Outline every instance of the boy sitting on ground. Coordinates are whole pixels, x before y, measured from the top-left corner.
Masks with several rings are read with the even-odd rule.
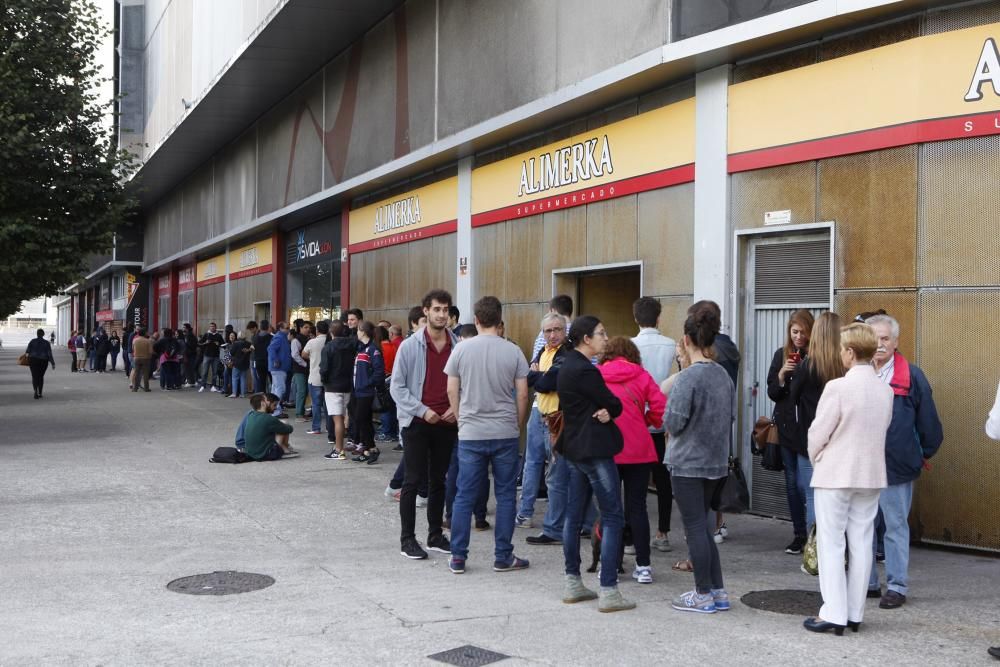
[[[246,417],[243,425],[243,451],[250,457],[258,461],[269,461],[298,456],[299,452],[295,450],[288,444],[289,436],[295,428],[272,415],[278,404],[278,397],[273,394],[254,394],[250,399],[252,411]],[[237,435],[237,447],[239,447],[239,439]]]

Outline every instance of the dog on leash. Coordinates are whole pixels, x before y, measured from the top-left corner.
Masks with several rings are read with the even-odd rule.
[[[593,525],[591,533],[592,553],[592,561],[587,571],[591,573],[597,572],[598,565],[600,561],[602,541],[602,531],[601,518],[598,516]],[[631,533],[629,527],[626,525],[623,531],[617,555],[618,571],[619,575],[626,573],[623,566],[624,550],[626,536]]]

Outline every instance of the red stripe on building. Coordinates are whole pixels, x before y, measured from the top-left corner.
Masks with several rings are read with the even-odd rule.
[[[694,181],[695,164],[688,164],[677,167],[574,191],[472,215],[472,227],[478,227],[515,219],[578,206]]]
[[[349,252],[353,254],[413,241],[456,232],[457,228],[457,219],[417,229],[411,231],[407,231],[349,245]]]
[[[272,265],[261,267],[256,267],[235,272],[230,274],[230,280],[234,280],[247,277],[269,273],[272,271]]]
[[[730,155],[728,159],[728,171],[732,173],[781,165],[927,142],[1000,134],[1000,113],[989,112],[955,117],[919,121],[791,144]]]
[[[225,276],[216,276],[216,277],[205,279],[197,282],[196,284],[199,288],[221,283],[225,282]]]

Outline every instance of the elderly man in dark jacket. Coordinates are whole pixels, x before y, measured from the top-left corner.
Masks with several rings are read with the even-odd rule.
[[[926,461],[936,453],[943,440],[943,431],[932,396],[932,390],[924,373],[897,351],[899,332],[899,322],[887,315],[877,315],[865,321],[876,331],[880,343],[872,362],[879,377],[892,388],[894,395],[892,420],[886,435],[885,447],[888,487],[881,492],[879,504],[886,523],[885,546],[885,565],[887,588],[878,605],[884,609],[897,609],[905,603],[908,590],[909,531],[908,520],[915,480],[919,477]],[[876,597],[880,592],[878,569],[873,567],[869,584],[869,596]]]

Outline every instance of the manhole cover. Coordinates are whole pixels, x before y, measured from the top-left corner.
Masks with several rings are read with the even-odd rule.
[[[822,598],[820,593],[812,591],[796,590],[769,590],[751,592],[741,597],[742,603],[752,608],[777,613],[804,616],[816,616],[822,604]]]
[[[470,645],[460,647],[428,656],[432,660],[463,667],[475,667],[500,661],[508,658],[509,656]]]
[[[194,575],[173,580],[167,584],[167,589],[175,592],[194,595],[225,595],[243,593],[267,588],[275,583],[275,579],[267,575],[234,571],[218,571],[210,573]]]

